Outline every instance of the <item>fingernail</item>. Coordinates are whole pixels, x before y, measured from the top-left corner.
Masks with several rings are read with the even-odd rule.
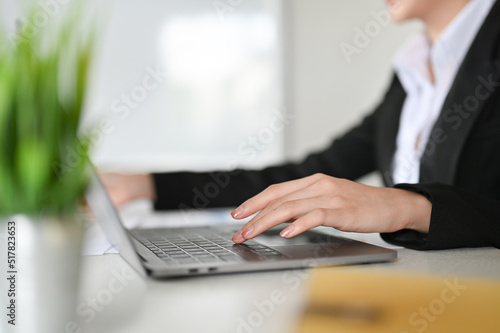
[[[238,231],[238,232],[234,234],[232,238],[233,242],[240,244],[238,243],[242,243],[246,240],[242,237],[241,232],[242,231]]]
[[[294,230],[296,228],[292,225],[289,226],[283,230],[282,231],[280,234],[280,236],[286,238],[290,237],[290,236]]]
[[[253,226],[251,226],[241,232],[241,235],[246,239],[252,238],[251,237],[252,233],[254,229]]]
[[[239,207],[232,212],[231,214],[233,218],[238,218],[242,215],[244,211],[243,207],[239,206],[241,207]]]

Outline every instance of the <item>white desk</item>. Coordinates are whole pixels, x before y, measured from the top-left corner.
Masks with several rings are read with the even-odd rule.
[[[310,270],[281,271],[225,275],[169,280],[142,279],[117,253],[101,256],[83,256],[82,279],[80,294],[82,314],[78,317],[83,320],[80,326],[85,333],[116,333],[161,332],[184,333],[266,332],[279,333],[292,332],[304,306]],[[434,274],[452,276],[480,277],[500,279],[500,250],[491,248],[421,252],[405,249],[398,250],[398,258],[395,262],[357,266],[360,271],[384,270],[393,272],[400,271],[418,274]],[[273,309],[267,308],[263,309],[259,304],[267,304],[275,292],[282,292],[284,300]],[[344,267],[321,268],[321,269],[338,270],[347,269]],[[91,306],[96,306],[95,317],[91,315]],[[121,281],[117,276],[122,275]]]

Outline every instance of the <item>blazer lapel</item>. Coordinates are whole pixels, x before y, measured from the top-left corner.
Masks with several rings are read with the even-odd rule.
[[[394,154],[396,150],[396,144],[401,112],[406,98],[406,94],[396,74],[394,75],[393,82],[384,100],[384,103],[381,108],[383,111],[378,118],[377,127],[376,145],[378,160],[378,167],[381,172],[385,186],[390,187],[394,185],[392,174],[392,162]]]
[[[497,20],[500,15],[500,2],[496,2],[473,43],[470,50],[458,72],[451,89],[445,101],[439,117],[434,126],[421,160],[420,173],[420,182],[435,181],[452,185],[454,181],[458,163],[463,147],[478,116],[491,95],[500,89],[500,60],[494,58],[499,52],[498,38],[500,37],[500,25]]]

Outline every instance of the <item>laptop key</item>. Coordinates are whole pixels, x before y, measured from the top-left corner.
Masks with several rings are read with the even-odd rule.
[[[181,254],[171,254],[170,257],[175,258],[186,258],[191,257],[190,255],[183,253]]]

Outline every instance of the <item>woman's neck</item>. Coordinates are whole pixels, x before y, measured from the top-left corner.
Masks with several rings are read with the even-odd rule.
[[[442,0],[440,6],[436,6],[435,10],[429,13],[424,17],[421,18],[426,26],[426,33],[431,43],[434,44],[441,34],[446,28],[454,19],[469,2],[469,0]]]

